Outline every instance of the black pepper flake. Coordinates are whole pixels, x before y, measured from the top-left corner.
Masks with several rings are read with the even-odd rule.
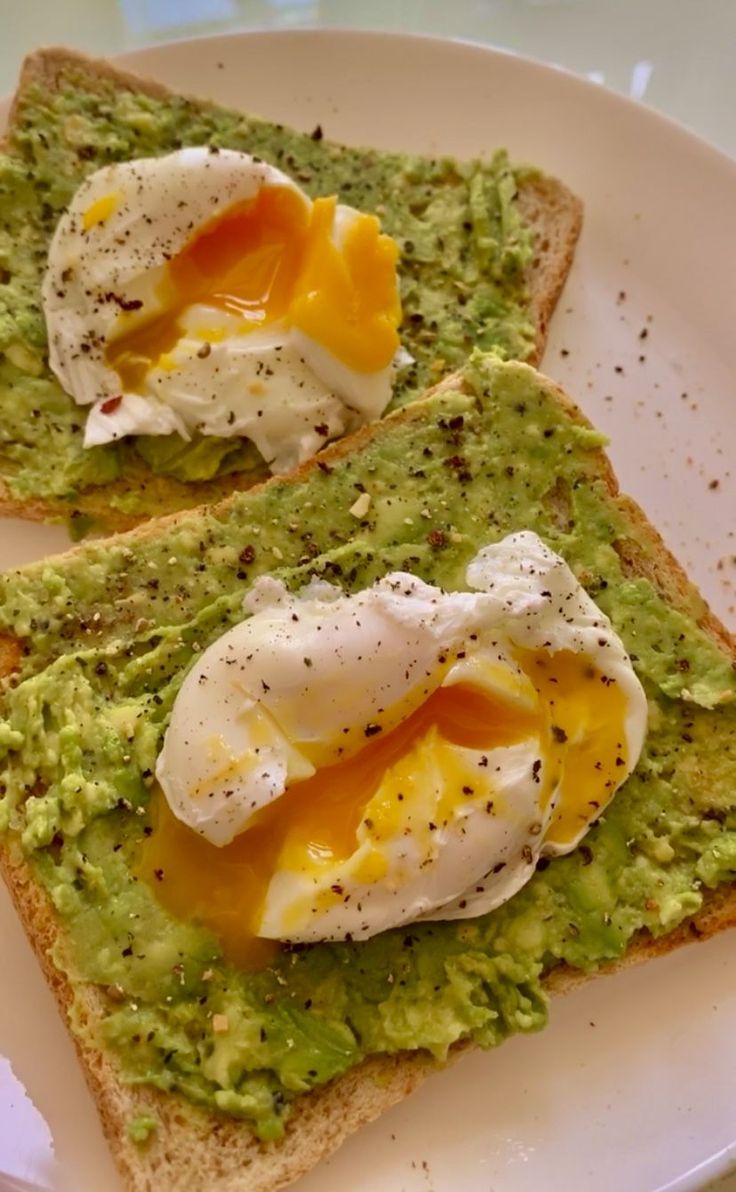
[[[454,471],[458,480],[462,483],[468,482],[472,477],[471,473],[468,468],[466,460],[461,456],[455,455],[444,460],[444,466]]]
[[[241,551],[238,557],[240,562],[244,564],[250,564],[255,560],[256,554],[255,547],[251,544],[247,544]]]
[[[127,312],[138,310],[142,308],[143,304],[142,300],[138,299],[134,299],[126,300],[120,295],[108,291],[104,296],[105,302],[112,302],[119,306],[122,311]]]
[[[564,729],[560,726],[556,725],[552,725],[551,732],[555,741],[561,744],[567,742],[568,737]]]
[[[593,854],[591,848],[586,844],[579,845],[579,850],[584,866],[590,865],[593,860]]]
[[[372,737],[381,732],[382,730],[382,726],[374,723],[370,723],[365,726],[364,733],[365,737]]]
[[[427,534],[427,543],[435,550],[443,550],[447,545],[447,536],[445,532],[439,529],[434,529]]]
[[[310,135],[313,141],[318,142],[323,139],[323,130],[320,124],[317,124]]]

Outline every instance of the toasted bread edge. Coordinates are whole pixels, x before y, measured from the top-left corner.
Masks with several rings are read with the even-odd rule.
[[[530,176],[519,189],[518,202],[523,218],[535,228],[538,247],[527,273],[531,317],[536,329],[536,350],[530,363],[537,365],[541,360],[547,337],[548,325],[569,271],[582,224],[582,203],[563,183],[545,176]],[[113,83],[122,90],[138,91],[156,98],[165,98],[175,93],[163,85],[119,69],[110,62],[59,47],[49,47],[34,52],[25,59],[11,107],[8,128],[10,135],[25,93],[38,84],[51,93],[57,88],[65,70],[72,64],[82,72],[88,90],[94,91],[96,82]],[[95,524],[109,532],[124,531],[146,520],[146,515],[129,515],[110,507],[110,497],[128,492],[127,479],[81,493],[72,501],[63,499],[20,498],[14,495],[7,484],[0,481],[0,517],[17,517],[40,522],[66,521],[74,511],[92,519]],[[151,507],[156,508],[160,497],[175,490],[192,495],[196,504],[220,500],[230,492],[246,490],[264,478],[242,473],[192,485],[150,473],[142,463],[141,472],[151,496]],[[213,101],[195,98],[191,101],[205,107]]]
[[[194,1108],[178,1095],[124,1083],[113,1056],[73,1032],[81,1063],[99,1111],[106,1137],[130,1192],[152,1192],[163,1187],[170,1192],[207,1188],[207,1192],[259,1192],[284,1187],[339,1147],[349,1134],[378,1116],[417,1087],[438,1065],[424,1052],[372,1058],[324,1088],[299,1098],[282,1143],[260,1144],[242,1123]],[[74,977],[57,968],[50,957],[63,954],[64,937],[46,893],[37,885],[18,848],[0,848],[0,869],[66,1022],[76,993],[75,1011],[88,1019],[91,1037],[104,1009],[104,997],[95,988],[77,986]],[[694,600],[702,607],[698,623],[736,658],[736,642],[707,606],[642,510],[620,492],[605,452],[598,455],[611,497],[624,505],[652,551],[647,559],[630,544],[621,547],[622,557],[631,572],[645,575],[673,606],[692,611]],[[588,974],[562,964],[550,972],[544,984],[551,995],[569,992],[591,979],[661,956],[686,943],[703,940],[736,923],[736,884],[705,892],[702,909],[674,931],[655,939],[643,931],[635,938],[621,959]],[[380,422],[370,425],[324,450],[319,459],[324,464],[351,453],[375,436],[388,432],[393,420],[407,421],[422,415],[421,401]],[[136,1115],[150,1113],[162,1123],[150,1142],[141,1147],[128,1137],[126,1125]],[[124,537],[132,546],[186,516],[187,512],[143,524]],[[0,639],[0,674],[7,674],[18,664],[18,652],[12,639]],[[571,418],[587,426],[589,421],[562,389],[550,382],[550,389]],[[192,1184],[191,1155],[196,1148],[202,1182]],[[454,387],[463,382],[453,375],[440,382],[431,393]],[[310,459],[294,474],[302,478],[319,465]],[[471,1045],[462,1042],[451,1053],[456,1058]]]

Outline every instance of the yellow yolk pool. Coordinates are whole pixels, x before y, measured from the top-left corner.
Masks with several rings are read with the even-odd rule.
[[[399,346],[398,328],[401,312],[396,283],[397,245],[381,232],[378,220],[372,215],[354,214],[338,243],[331,237],[337,199],[319,198],[309,207],[299,192],[287,186],[264,186],[252,200],[236,203],[201,226],[178,254],[169,261],[158,291],[164,310],[147,320],[128,316],[129,326],[107,344],[106,361],[118,373],[124,391],[138,392],[151,368],[162,365],[183,334],[182,316],[189,307],[203,303],[239,317],[241,335],[277,322],[303,332],[344,364],[364,374],[388,367]]]
[[[153,831],[144,842],[138,874],[152,884],[161,903],[178,917],[197,919],[213,930],[232,962],[253,968],[267,963],[279,946],[258,936],[264,901],[273,875],[283,867],[308,873],[347,859],[356,851],[356,836],[369,804],[376,797],[377,830],[388,838],[405,824],[406,758],[421,765],[422,754],[432,748],[441,765],[444,787],[436,807],[437,818],[450,817],[472,793],[459,749],[487,751],[535,738],[544,780],[539,787],[538,807],[541,819],[559,782],[559,795],[544,840],[552,846],[568,846],[595,817],[621,778],[618,772],[627,760],[624,731],[626,703],[622,690],[585,657],[563,650],[551,654],[540,651],[516,651],[517,659],[539,696],[531,710],[467,684],[440,686],[393,730],[372,736],[358,753],[290,786],[286,792],[254,816],[250,827],[228,845],[218,849],[175,818],[162,796],[154,801]],[[386,866],[361,873],[362,881],[381,881]]]

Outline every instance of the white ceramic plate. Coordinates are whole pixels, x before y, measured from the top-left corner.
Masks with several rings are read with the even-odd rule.
[[[733,406],[736,347],[734,327],[736,164],[652,112],[557,70],[475,46],[398,36],[324,32],[249,34],[164,46],[125,57],[125,66],[171,85],[308,129],[319,122],[329,137],[399,149],[471,155],[505,144],[515,160],[530,160],[564,179],[586,202],[585,228],[573,271],[554,321],[544,367],[578,398],[592,420],[612,436],[611,453],[623,487],[639,500],[725,621],[736,621],[736,419]],[[337,1156],[299,1183],[302,1192],[368,1192],[381,1186],[389,1192],[536,1192],[545,1189],[596,1187],[601,1192],[699,1189],[736,1163],[736,939],[729,934],[646,967],[589,985],[553,1007],[551,1025],[542,1036],[513,1040],[496,1053],[474,1055],[433,1078],[414,1097],[350,1140]],[[68,1039],[4,894],[0,906],[3,969],[0,997],[0,1122],[0,1188],[43,1187],[74,1192],[114,1192],[118,1184]],[[63,546],[62,531],[0,521],[0,557],[6,567]]]

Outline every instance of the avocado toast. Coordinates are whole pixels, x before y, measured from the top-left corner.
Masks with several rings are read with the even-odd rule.
[[[546,996],[609,966],[646,958],[733,922],[736,707],[733,645],[635,505],[619,495],[598,436],[559,389],[527,367],[478,356],[428,397],[334,447],[296,473],[202,510],[176,516],[4,577],[1,620],[6,681],[0,732],[6,753],[3,871],[59,1001],[73,1016],[75,1037],[114,1152],[131,1188],[192,1186],[188,1155],[196,1145],[204,1188],[272,1188],[298,1176],[356,1127],[408,1092],[436,1063],[471,1042],[490,1047],[514,1031],[537,1029],[546,1019]],[[453,590],[478,547],[529,527],[562,555],[614,624],[633,657],[651,704],[648,740],[637,770],[574,854],[547,862],[513,900],[477,921],[414,925],[367,941],[290,950],[263,971],[244,975],[223,960],[211,935],[167,916],[137,865],[155,799],[151,774],[174,693],[194,655],[242,617],[242,598],[258,575],[275,573],[296,589],[316,575],[355,591],[390,570],[404,569]],[[372,498],[364,518],[349,512],[363,490]],[[220,1015],[239,1027],[219,1033]]]
[[[397,240],[403,254],[399,270],[404,317],[401,342],[415,360],[398,378],[393,401],[400,405],[460,365],[473,345],[537,364],[541,358],[548,322],[568,271],[581,222],[580,203],[563,185],[534,171],[512,168],[503,153],[486,162],[459,163],[335,146],[321,136],[321,128],[302,133],[180,96],[70,52],[50,50],[33,55],[24,66],[0,166],[0,506],[4,513],[43,520],[67,520],[77,538],[93,527],[120,530],[151,516],[213,500],[267,476],[264,461],[246,440],[200,436],[187,444],[176,435],[135,437],[89,450],[81,445],[86,412],[65,394],[48,368],[46,332],[40,305],[40,287],[53,228],[81,181],[104,163],[163,154],[188,144],[243,149],[290,172],[308,193],[338,193],[344,201],[366,210],[379,210],[384,229]]]

